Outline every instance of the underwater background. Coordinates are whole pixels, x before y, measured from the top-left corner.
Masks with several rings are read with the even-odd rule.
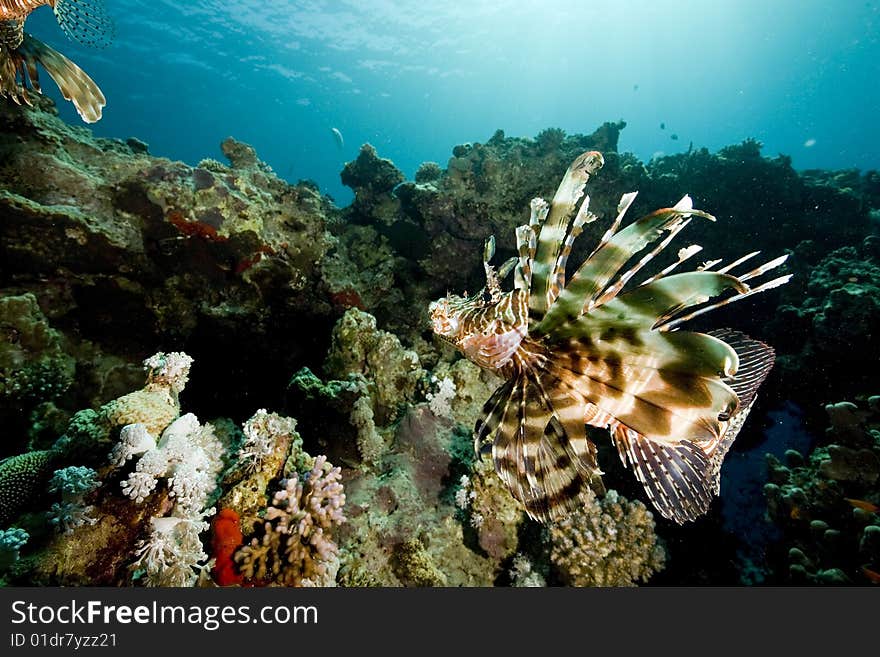
[[[116,31],[107,49],[90,48],[66,38],[49,7],[28,16],[26,30],[79,64],[108,99],[100,121],[87,126],[47,76],[29,108],[0,97],[0,457],[0,579],[6,585],[299,585],[384,586],[877,584],[880,580],[880,139],[880,3],[872,2],[469,2],[145,2],[106,0]],[[639,190],[631,218],[690,196],[718,222],[691,226],[676,248],[698,242],[708,258],[731,260],[759,248],[766,260],[788,252],[789,284],[698,319],[695,329],[731,326],[774,347],[777,359],[722,469],[721,492],[706,515],[680,526],[657,513],[603,430],[591,430],[609,494],[585,494],[583,508],[564,521],[544,526],[526,517],[485,458],[474,456],[472,430],[499,381],[433,337],[427,305],[447,293],[481,289],[484,240],[496,235],[499,262],[516,254],[515,228],[528,221],[532,197],[551,198],[572,159],[592,148],[605,154],[605,166],[586,186],[597,215],[571,257],[579,264],[608,226],[621,193]]]

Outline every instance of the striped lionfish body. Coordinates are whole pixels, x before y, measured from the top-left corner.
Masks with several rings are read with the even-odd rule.
[[[750,287],[747,282],[784,263],[785,255],[740,275],[731,273],[757,251],[716,270],[717,260],[685,273],[671,272],[701,249],[695,245],[679,250],[677,262],[635,284],[634,277],[695,217],[715,221],[711,215],[693,208],[688,195],[672,208],[660,209],[621,228],[621,222],[637,193],[623,194],[614,221],[591,254],[566,282],[566,265],[573,243],[586,223],[596,220],[582,191],[589,177],[604,165],[601,153],[584,152],[570,165],[551,203],[534,198],[529,223],[516,230],[518,255],[496,270],[489,262],[494,252],[494,237],[488,240],[483,258],[488,284],[473,297],[448,296],[430,305],[434,333],[460,350],[468,359],[506,379],[484,406],[484,419],[477,422],[474,438],[477,451],[490,447],[497,473],[530,516],[541,521],[556,519],[576,506],[584,487],[602,488],[596,448],[586,435],[586,425],[608,428],[622,461],[632,467],[657,510],[679,524],[705,513],[719,489],[721,463],[751,409],[757,389],[773,365],[774,349],[729,329],[700,333],[678,329],[682,323],[705,312],[788,282],[790,274]],[[501,281],[513,271],[514,290],[502,292]]]
[[[32,11],[43,5],[51,6],[59,25],[67,36],[87,45],[106,46],[112,38],[113,25],[104,8],[102,0],[0,0],[0,97],[8,97],[17,104],[30,104],[29,91],[41,93],[37,64],[41,65],[56,83],[65,99],[71,101],[84,122],[93,123],[100,119],[106,99],[94,81],[79,67],[63,55],[24,31],[25,21]]]

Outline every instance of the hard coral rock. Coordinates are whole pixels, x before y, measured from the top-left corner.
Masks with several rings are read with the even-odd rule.
[[[325,370],[333,379],[343,379],[353,374],[360,374],[366,379],[369,392],[374,404],[377,423],[385,425],[398,416],[400,407],[413,399],[417,384],[424,376],[417,353],[404,349],[396,335],[377,329],[375,317],[353,308],[347,311],[334,327],[331,339],[331,347],[325,363]]]
[[[552,546],[551,560],[562,581],[571,586],[631,586],[640,581],[646,581],[665,565],[665,550],[658,542],[652,513],[639,501],[629,501],[610,490],[602,500],[597,499],[589,493],[586,505],[550,528]]]
[[[62,335],[50,326],[48,321],[38,306],[37,299],[33,294],[28,293],[21,295],[0,297],[0,418],[10,434],[15,434],[15,427],[22,427],[29,411],[37,402],[44,402],[55,399],[67,390],[74,378],[75,366],[74,359],[64,351]]]

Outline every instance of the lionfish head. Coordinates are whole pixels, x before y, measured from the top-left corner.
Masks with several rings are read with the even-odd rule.
[[[476,307],[474,300],[456,295],[449,294],[445,297],[429,304],[429,314],[434,333],[440,338],[456,347],[460,336],[463,324],[463,318],[467,310]]]
[[[527,307],[518,291],[502,293],[499,282],[512,269],[512,263],[506,263],[497,274],[488,261],[494,251],[494,239],[487,242],[484,261],[487,278],[486,286],[473,296],[449,295],[430,304],[429,313],[434,334],[460,351],[471,361],[490,370],[497,370],[509,364],[526,334],[527,318]]]

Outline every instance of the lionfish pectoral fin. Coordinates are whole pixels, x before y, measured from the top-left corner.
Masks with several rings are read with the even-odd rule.
[[[83,70],[62,54],[27,33],[17,52],[26,62],[28,71],[32,71],[31,78],[35,79],[36,62],[43,66],[58,86],[64,98],[72,102],[83,121],[93,124],[102,117],[102,109],[106,104],[106,99],[96,84]]]
[[[507,382],[496,391],[484,407],[485,419],[476,423],[475,446],[479,448],[491,440],[493,462],[498,475],[531,518],[541,522],[551,521],[565,515],[577,506],[582,492],[597,476],[598,468],[595,464],[595,447],[584,437],[572,433],[578,425],[571,426],[569,419],[576,416],[570,410],[553,408],[553,395],[547,395],[539,381],[522,376]],[[584,435],[582,412],[578,430]]]
[[[652,440],[619,423],[613,430],[612,435],[622,462],[631,466],[636,476],[643,486],[654,507],[665,517],[679,524],[696,519],[708,510],[714,494],[712,464],[698,443],[687,441],[675,443],[663,443]]]
[[[103,48],[109,45],[113,40],[115,29],[114,23],[107,11],[103,0],[54,0],[54,13],[61,29],[71,39],[88,46]]]
[[[714,496],[720,494],[720,474],[723,461],[744,423],[755,401],[757,390],[768,374],[774,362],[774,350],[767,345],[730,329],[721,329],[708,333],[711,337],[721,340],[736,352],[738,365],[735,373],[721,380],[736,393],[739,402],[733,416],[722,419],[722,429],[717,438],[706,441],[692,441],[664,442],[653,440],[622,424],[615,425],[612,434],[622,461],[632,467],[654,505],[663,516],[680,524],[693,519],[706,512]]]

